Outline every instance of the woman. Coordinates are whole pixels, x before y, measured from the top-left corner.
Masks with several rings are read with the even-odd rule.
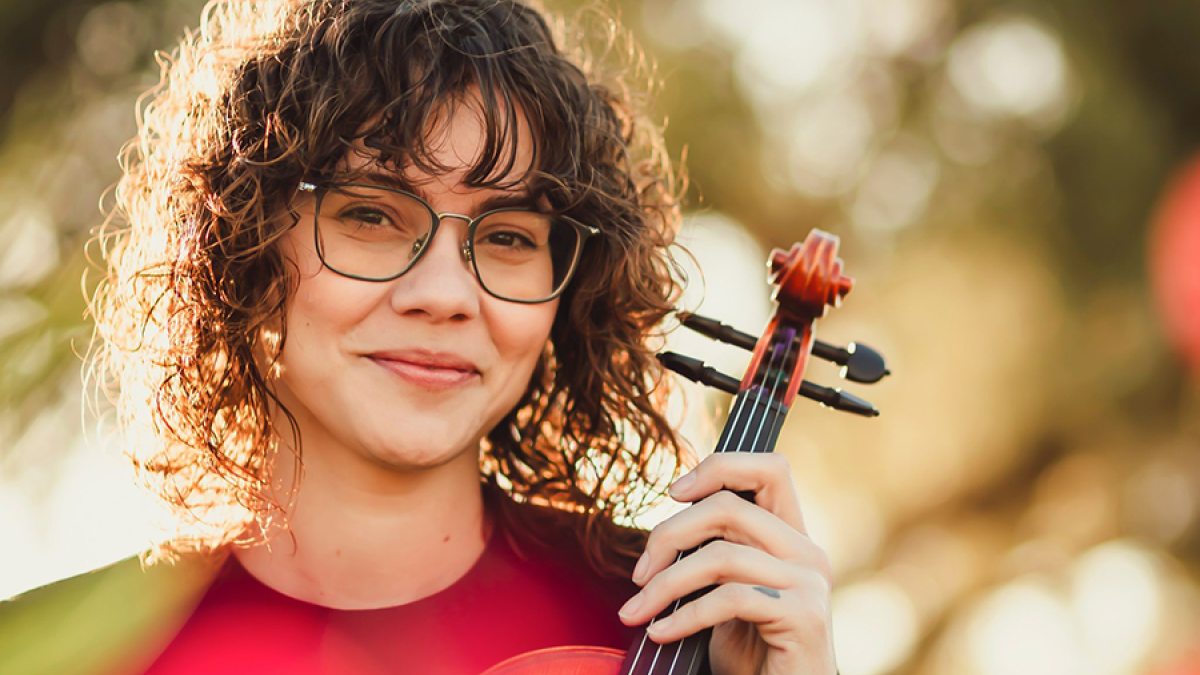
[[[663,377],[647,344],[676,297],[666,248],[679,215],[658,131],[646,122],[623,84],[560,52],[541,13],[507,0],[296,0],[210,4],[200,34],[182,44],[145,109],[117,196],[128,225],[106,238],[110,276],[93,303],[99,335],[92,363],[97,381],[112,388],[137,468],[188,527],[147,555],[147,562],[179,560],[179,574],[145,572],[158,589],[192,589],[185,612],[146,640],[139,655],[105,663],[126,672],[475,673],[520,652],[570,643],[626,648],[639,627],[679,597],[715,584],[716,589],[650,628],[651,639],[664,643],[715,626],[706,667],[716,674],[834,673],[829,620],[829,563],[806,536],[795,489],[781,457],[711,456],[670,486],[675,500],[696,503],[645,535],[614,523],[636,512],[682,455],[680,443],[662,413]],[[9,624],[26,607],[56,592],[50,587],[9,605]],[[677,553],[714,539],[698,552],[676,563]],[[183,571],[206,569],[202,584]],[[729,491],[754,491],[752,504]]]

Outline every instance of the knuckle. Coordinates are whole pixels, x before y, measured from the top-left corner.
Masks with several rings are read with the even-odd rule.
[[[743,504],[744,500],[732,492],[725,490],[721,490],[714,494],[710,498],[715,508],[726,514],[732,513],[736,510]]]
[[[726,566],[735,560],[736,550],[736,545],[724,540],[716,540],[706,545],[713,562],[718,565]]]
[[[674,539],[677,523],[677,515],[660,522],[652,529],[646,540],[645,548],[652,556],[659,548],[668,548]]]
[[[646,582],[641,591],[648,602],[653,603],[666,593],[670,583],[670,570],[669,568],[656,575]]]
[[[715,583],[721,584],[730,580],[734,573],[733,569],[737,561],[738,553],[736,545],[723,540],[716,540],[704,546],[708,553],[708,565]]]
[[[818,570],[811,568],[806,568],[801,570],[798,581],[797,586],[805,591],[806,597],[817,598],[829,598],[832,594],[832,584],[830,580]]]
[[[791,461],[786,455],[779,453],[770,453],[765,456],[764,461],[769,462],[771,470],[773,474],[779,474],[790,475],[791,471]]]
[[[711,496],[711,507],[714,512],[717,537],[724,539],[730,537],[734,531],[737,520],[737,514],[743,503],[742,499],[731,492],[723,490]]]
[[[725,459],[726,453],[713,452],[701,460],[697,465],[695,471],[708,471],[718,469],[722,466]]]

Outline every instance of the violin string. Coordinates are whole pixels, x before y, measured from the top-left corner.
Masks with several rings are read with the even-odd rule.
[[[759,406],[755,405],[748,408],[751,419],[742,424],[742,433],[738,443],[739,448],[744,444],[745,438],[753,419],[754,412]],[[772,351],[767,368],[767,373],[775,370],[776,360],[786,351],[777,345]],[[640,643],[639,648],[631,665],[631,672],[636,671],[636,667],[649,635],[644,635]],[[746,406],[747,399],[739,397],[733,412],[734,424]],[[647,671],[648,675],[653,675],[654,668],[662,653],[663,645],[659,644],[655,650],[654,656]],[[675,648],[675,655],[667,672],[672,674],[685,640],[680,640]],[[762,398],[766,391],[764,385],[755,386],[754,403],[758,404],[762,402]],[[729,434],[714,452],[727,452],[732,440],[732,434]],[[779,368],[772,386],[772,395],[776,390],[783,374]],[[669,616],[674,614],[682,603],[682,598],[678,598],[672,605]],[[682,559],[684,552],[677,553],[676,562]],[[653,624],[659,618],[655,617],[649,622],[648,627]],[[769,412],[769,406],[764,408],[764,418]],[[758,427],[762,428],[762,420]]]
[[[781,405],[780,410],[776,411],[773,420],[769,438],[778,438],[779,433],[786,418],[787,410]],[[794,329],[788,329],[789,334],[788,341],[789,346],[795,344],[796,332]],[[798,370],[794,365],[787,371],[793,373],[799,372],[801,378],[804,372]],[[803,358],[803,353],[797,349],[797,360]],[[811,339],[811,332],[808,334]]]
[[[730,415],[733,420],[732,424],[736,424],[743,411],[748,410],[747,399],[740,394],[736,399]],[[641,640],[637,651],[631,664],[630,675],[634,675],[644,649],[648,640],[648,634],[644,634]],[[662,645],[658,645],[647,673],[651,675],[661,649]],[[723,444],[719,445],[715,452],[722,452],[722,446],[728,446],[728,436]],[[658,620],[657,616],[652,618],[647,627],[653,625]],[[684,556],[682,551],[677,554],[676,563]],[[679,603],[677,599],[675,605],[676,609]]]
[[[760,449],[760,441],[762,437],[762,432],[768,419],[772,420],[772,430],[775,425],[775,421],[782,417],[774,414],[770,407],[770,403],[774,401],[779,386],[783,380],[785,370],[781,366],[776,372],[768,401],[767,407],[758,425],[750,452],[754,453],[759,452],[765,453],[771,450],[764,445]],[[795,335],[794,329],[785,329],[784,334],[786,340],[782,341],[776,348],[781,354],[785,351],[782,347],[783,344],[791,344]]]
[[[760,452],[756,449],[759,443],[762,429],[768,417],[772,416],[770,405],[774,398],[785,372],[782,366],[786,365],[786,351],[783,347],[784,344],[791,344],[794,337],[794,331],[788,328],[785,332],[786,341],[782,341],[774,348],[768,371],[774,370],[775,374],[771,386],[771,392],[763,409],[762,418],[759,422],[754,441],[749,452]],[[681,640],[667,673],[675,673],[675,667],[683,647],[683,642]],[[689,673],[698,655],[698,650],[693,650],[691,659],[687,669],[683,673]],[[784,361],[777,369],[774,365],[777,356],[782,356]],[[756,402],[761,402],[761,394],[765,391],[765,387],[760,386]],[[676,607],[680,604],[676,601]],[[763,452],[769,451],[764,448]]]

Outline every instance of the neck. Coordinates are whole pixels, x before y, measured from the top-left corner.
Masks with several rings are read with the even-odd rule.
[[[443,465],[401,471],[362,459],[347,461],[345,453],[336,458],[305,440],[303,480],[297,480],[292,453],[282,448],[275,463],[275,487],[296,485],[290,502],[283,489],[287,528],[273,524],[266,533],[269,543],[233,552],[240,562],[254,577],[282,593],[316,604],[343,609],[364,609],[405,604],[440,591],[464,575],[481,554],[486,542],[477,453],[465,452]]]

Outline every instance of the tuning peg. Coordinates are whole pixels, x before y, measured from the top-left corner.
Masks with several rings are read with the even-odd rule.
[[[879,410],[872,404],[847,392],[838,389],[821,386],[808,381],[803,381],[799,390],[800,395],[832,408],[866,417],[876,417],[880,415]]]
[[[740,382],[736,379],[720,372],[706,365],[702,361],[673,352],[662,352],[656,355],[663,366],[693,381],[713,387],[735,395],[740,390]]]
[[[869,384],[877,382],[890,373],[882,356],[875,350],[860,343],[851,343],[845,348],[829,344],[816,339],[813,344],[812,355],[845,367],[839,375],[857,383]],[[752,351],[756,348],[757,338],[711,318],[687,312],[678,312],[682,325],[707,337]]]
[[[753,351],[757,343],[757,338],[711,318],[705,317],[687,312],[678,312],[682,325],[709,338],[737,346],[749,351]]]
[[[812,354],[823,359],[844,366],[840,374],[844,378],[858,383],[869,384],[875,383],[891,373],[883,358],[877,351],[861,343],[851,342],[845,349],[815,340]]]
[[[740,382],[734,378],[719,372],[696,359],[672,352],[662,352],[656,355],[662,365],[688,379],[735,395],[740,389]],[[835,409],[873,418],[881,413],[870,403],[842,390],[821,386],[808,381],[802,381],[798,394]]]

